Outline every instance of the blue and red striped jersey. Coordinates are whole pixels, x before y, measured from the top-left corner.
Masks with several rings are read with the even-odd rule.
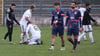
[[[60,9],[56,9],[52,11],[52,18],[51,25],[53,25],[53,23],[56,19],[58,21],[57,24],[58,25],[63,25],[64,12],[63,10],[59,8]]]
[[[79,10],[75,9],[69,9],[66,14],[66,19],[67,17],[66,21],[65,26],[68,26],[73,24],[77,24],[79,28],[79,25],[81,27],[82,26],[81,21],[81,14]],[[80,21],[80,25],[79,23]]]

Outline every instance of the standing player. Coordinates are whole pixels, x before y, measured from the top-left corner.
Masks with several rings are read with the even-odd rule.
[[[40,41],[41,37],[41,32],[39,28],[38,29],[37,25],[35,25],[28,23],[28,25],[26,29],[26,34],[28,39],[28,43],[27,41],[26,44],[31,45],[35,44],[39,45],[44,44]],[[31,35],[31,38],[29,38],[29,34],[27,33],[31,33],[32,37]]]
[[[35,6],[33,5],[31,5],[29,9],[25,11],[20,21],[21,30],[22,30],[20,41],[20,44],[24,42],[25,41],[27,41],[26,33],[26,29],[27,25],[28,22],[33,23],[33,21],[31,19],[32,15],[32,11],[33,11]]]
[[[77,4],[77,8],[81,13],[81,18],[82,16],[81,21],[82,22],[83,21],[84,11],[85,13],[86,9],[82,7],[80,6],[82,6],[80,2],[78,2]],[[86,35],[84,36],[84,40],[87,40]],[[79,32],[79,35],[81,35],[81,32]]]
[[[56,35],[57,37],[57,33],[59,33],[59,37],[61,38],[62,44],[62,48],[59,50],[65,50],[64,45],[65,47],[64,42],[64,37],[63,39],[64,30],[64,24],[63,26],[64,21],[63,23],[64,12],[61,8],[60,10],[60,3],[56,2],[55,4],[54,2],[55,9],[52,13],[53,16],[52,17],[51,25],[52,33],[52,37],[51,48],[50,46],[49,50],[54,50],[55,40]]]
[[[7,18],[6,23],[8,31],[5,35],[3,40],[5,41],[7,37],[8,36],[9,36],[9,40],[10,44],[13,44],[12,39],[13,26],[14,22],[12,21],[14,21],[19,25],[20,25],[18,21],[16,20],[14,12],[16,5],[15,4],[11,4],[11,7],[7,9],[6,14],[7,12]]]
[[[91,20],[94,22],[96,22],[96,20],[95,20],[89,15],[91,10],[91,4],[87,3],[86,6],[86,11],[85,11],[82,23],[84,31],[79,37],[78,43],[80,43],[81,38],[85,35],[87,34],[85,33],[89,33],[89,36],[92,44],[95,44],[93,37],[92,31]]]
[[[79,20],[80,22],[80,31],[82,29],[81,26],[81,15],[80,11],[75,8],[76,6],[76,2],[72,2],[71,5],[72,8],[71,9],[67,11],[67,13],[66,17],[67,17],[65,26],[65,30],[67,30],[67,38],[69,41],[70,42],[74,45],[73,46],[72,52],[74,52],[76,48],[77,44],[77,40],[79,33]],[[71,37],[73,33],[74,37],[74,42]]]

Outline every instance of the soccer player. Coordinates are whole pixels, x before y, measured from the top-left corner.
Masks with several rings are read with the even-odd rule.
[[[81,15],[80,11],[76,9],[76,2],[72,2],[71,5],[71,9],[68,10],[66,16],[67,20],[66,18],[65,30],[67,30],[67,39],[70,40],[68,41],[72,43],[73,47],[72,52],[74,52],[76,48],[77,44],[77,40],[79,33],[79,20],[80,22],[80,32],[82,30],[81,19]],[[73,33],[74,37],[74,42],[71,37]]]
[[[82,6],[80,2],[77,3],[77,8],[81,13],[81,22],[83,21],[84,11],[85,13],[86,9],[82,7],[80,6]],[[86,35],[84,36],[84,40],[87,40]],[[81,35],[81,32],[79,32],[79,35]]]
[[[63,35],[64,33],[64,24],[63,26],[64,21],[63,23],[64,12],[60,7],[60,3],[56,2],[55,4],[54,2],[55,10],[52,11],[52,15],[51,26],[50,26],[52,30],[52,37],[51,48],[50,46],[49,50],[54,50],[55,40],[55,38],[59,32],[59,37],[61,38],[62,46],[60,50],[65,50],[65,49],[64,45],[65,47]]]
[[[41,32],[37,25],[36,25],[29,23],[28,24],[28,25],[26,29],[26,33],[28,40],[29,41],[23,42],[29,45],[31,45],[35,44],[40,45],[44,43],[40,41],[41,37]],[[31,35],[31,38],[29,38],[29,34],[27,33],[31,33],[32,37]]]
[[[16,5],[15,4],[11,4],[10,8],[7,9],[6,14],[7,12],[6,18],[7,16],[6,23],[8,31],[5,35],[3,41],[5,41],[7,37],[8,35],[9,37],[9,42],[10,44],[14,44],[12,40],[12,36],[13,28],[14,21],[19,25],[20,25],[18,21],[16,20],[14,12]]]
[[[85,10],[84,15],[82,23],[84,31],[79,37],[78,43],[80,43],[80,41],[83,37],[83,36],[87,34],[85,33],[89,33],[89,37],[91,41],[91,42],[94,46],[95,43],[93,37],[92,30],[91,21],[98,23],[97,22],[97,21],[93,19],[90,15],[91,8],[91,4],[87,3],[86,6],[86,12]]]
[[[20,44],[24,42],[25,41],[27,41],[26,32],[27,24],[28,22],[33,23],[35,21],[31,20],[32,14],[33,9],[34,11],[35,5],[31,5],[29,9],[25,11],[20,21],[21,31],[22,31],[20,40]]]

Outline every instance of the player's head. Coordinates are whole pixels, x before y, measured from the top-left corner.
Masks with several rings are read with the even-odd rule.
[[[71,5],[72,9],[75,9],[76,5],[76,2],[72,1],[74,2],[71,2]]]
[[[60,3],[58,2],[56,2],[54,3],[55,9],[59,9],[60,7]]]
[[[86,3],[86,7],[87,9],[91,9],[91,7],[92,7],[90,3]]]
[[[79,2],[77,2],[77,7],[81,7],[81,3]]]
[[[30,10],[33,11],[35,7],[35,5],[33,3],[30,7]]]
[[[14,10],[16,6],[13,2],[11,5],[11,9]]]

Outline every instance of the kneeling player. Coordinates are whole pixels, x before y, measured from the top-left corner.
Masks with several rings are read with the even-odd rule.
[[[41,38],[41,32],[40,29],[37,27],[37,25],[33,25],[33,24],[28,24],[27,29],[26,29],[26,35],[27,35],[27,38],[28,39],[27,42],[24,43],[24,44],[32,45],[32,44],[40,45],[43,44],[42,41],[40,41],[40,38]],[[29,38],[29,32],[31,33],[32,36],[31,36],[31,38]],[[29,38],[29,39],[28,38]]]

